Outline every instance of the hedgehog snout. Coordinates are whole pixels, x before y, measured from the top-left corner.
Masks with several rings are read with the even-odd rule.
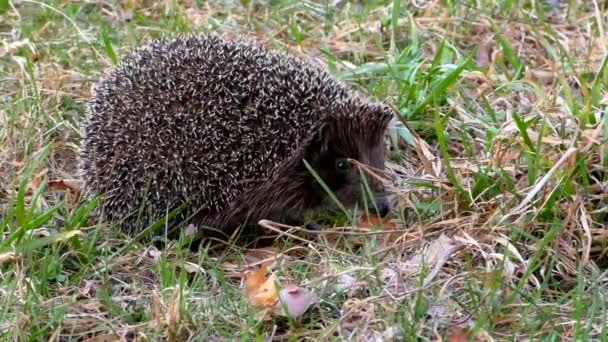
[[[367,200],[371,199],[373,202],[370,209],[373,213],[381,217],[385,217],[393,209],[391,202],[389,198],[389,192],[382,181],[371,177],[365,174],[365,179],[371,187],[371,193],[368,193]]]
[[[392,210],[392,206],[388,198],[387,194],[384,192],[383,193],[377,194],[375,200],[375,206],[372,208],[375,214],[381,217],[386,217],[391,210]]]

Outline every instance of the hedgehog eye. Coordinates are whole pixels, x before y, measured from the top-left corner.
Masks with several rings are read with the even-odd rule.
[[[342,171],[344,171],[348,170],[349,166],[347,159],[343,158],[341,159],[336,160],[336,165],[335,163],[336,170],[344,172]]]

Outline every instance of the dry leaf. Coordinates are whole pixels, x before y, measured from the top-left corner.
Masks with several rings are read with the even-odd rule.
[[[401,277],[399,276],[410,274],[416,272],[420,269],[421,265],[425,265],[430,271],[424,280],[424,284],[428,284],[437,274],[453,253],[459,249],[461,245],[457,243],[454,239],[448,237],[443,234],[440,237],[431,243],[424,253],[415,255],[407,261],[394,264],[389,267],[385,267],[381,272],[381,279],[386,284],[396,284]]]
[[[60,190],[64,191],[68,190],[76,193],[80,193],[82,188],[82,182],[76,179],[60,179],[62,180],[58,180],[50,181],[48,184],[48,188],[51,190]]]
[[[312,304],[316,303],[317,299],[315,295],[309,290],[290,284],[286,284],[280,289],[277,288],[275,275],[270,275],[267,280],[265,277],[267,267],[263,265],[255,271],[249,272],[244,275],[245,280],[244,283],[245,293],[248,298],[248,304],[252,307],[268,310],[265,313],[288,314],[295,318],[303,314]]]
[[[272,308],[277,304],[278,300],[278,295],[275,276],[271,275],[249,298],[249,303],[252,307],[265,308]]]
[[[384,231],[393,231],[397,230],[396,224],[388,217],[382,218],[376,215],[371,215],[363,214],[360,218],[358,224],[360,228],[369,230],[376,229],[380,229]],[[392,243],[402,235],[399,233],[386,233],[381,236],[380,241],[381,245],[386,245]]]
[[[360,228],[370,229],[373,228],[379,228],[383,227],[387,230],[396,230],[396,225],[388,218],[382,218],[376,215],[364,214],[360,216],[358,224]]]
[[[248,272],[244,274],[244,278],[245,294],[250,297],[261,287],[265,280],[266,267],[264,265],[255,271]]]
[[[468,339],[470,335],[470,331],[463,329],[459,330],[455,330],[450,332],[447,338],[447,342],[468,342]]]
[[[274,275],[272,275],[267,279],[265,280],[266,266],[262,265],[258,270],[251,272],[245,273],[245,293],[248,298],[248,302],[250,306],[260,308],[272,308],[278,301],[278,295]]]
[[[0,256],[0,264],[8,262],[12,262],[18,259],[15,253],[13,252],[8,252],[6,253],[1,253]]]

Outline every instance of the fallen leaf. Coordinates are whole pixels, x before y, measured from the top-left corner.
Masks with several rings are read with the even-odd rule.
[[[317,302],[317,297],[309,290],[293,285],[284,285],[282,289],[279,292],[280,301],[276,305],[277,312],[284,312],[280,309],[285,309],[290,316],[297,318],[307,311],[309,307]]]
[[[12,262],[18,259],[15,253],[13,252],[7,252],[5,253],[1,253],[0,256],[0,264],[8,262]]]
[[[382,218],[376,215],[364,214],[360,216],[358,224],[360,228],[370,229],[383,227],[388,230],[396,230],[396,225],[390,219],[386,218]]]
[[[278,297],[278,293],[276,285],[276,280],[274,275],[272,275],[250,296],[248,301],[250,306],[260,308],[273,308],[279,301]]]
[[[260,268],[254,271],[247,272],[244,274],[244,278],[245,294],[250,297],[261,287],[265,280],[266,267],[263,264]]]
[[[248,298],[248,305],[255,308],[264,309],[263,317],[270,313],[285,315],[289,315],[295,318],[300,316],[313,304],[317,302],[317,298],[310,290],[290,284],[283,284],[281,288],[277,287],[275,275],[271,274],[266,280],[265,276],[267,267],[263,265],[258,269],[244,274],[244,285],[245,293]]]
[[[452,254],[453,251],[457,248],[457,244],[455,240],[451,238],[444,234],[441,234],[436,240],[432,242],[428,249],[426,261],[435,263],[443,259]]]
[[[388,232],[397,230],[397,226],[388,216],[384,218],[374,215],[364,214],[360,216],[358,224],[359,228],[367,230],[376,230],[388,231]],[[391,243],[392,243],[400,237],[401,233],[396,232],[394,233],[385,233],[380,236],[380,242],[383,247]]]
[[[463,329],[459,330],[452,331],[448,334],[447,341],[450,342],[468,342],[468,339],[470,335],[470,331]]]
[[[267,268],[264,264],[260,268],[255,271],[246,273],[245,276],[245,293],[248,298],[248,302],[250,306],[260,308],[272,308],[278,301],[278,293],[275,282],[276,280],[273,274],[266,280],[265,275]]]
[[[64,191],[68,190],[76,193],[80,193],[82,188],[82,182],[76,179],[63,179],[59,180],[54,180],[49,182],[47,187],[51,190],[60,190]]]
[[[430,270],[423,283],[426,285],[437,275],[439,271],[448,260],[451,255],[459,249],[461,245],[457,243],[454,239],[442,234],[439,238],[432,242],[429,246],[423,253],[417,254],[404,262],[394,263],[382,269],[381,274],[381,278],[384,283],[388,285],[395,285],[399,282],[403,275],[411,274],[420,270],[422,264]]]

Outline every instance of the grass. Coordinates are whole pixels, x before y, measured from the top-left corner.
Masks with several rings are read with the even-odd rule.
[[[118,2],[0,0],[0,210],[0,336],[2,340],[111,340],[306,339],[310,340],[443,339],[458,341],[473,335],[479,340],[607,341],[608,161],[608,96],[607,3],[600,1],[453,1],[435,2],[383,1],[351,2],[239,1],[229,5],[219,1],[129,1],[121,8]],[[108,225],[88,219],[96,201],[80,204],[69,192],[56,190],[49,181],[75,178],[80,124],[92,84],[133,46],[166,33],[189,31],[252,35],[275,47],[310,56],[324,62],[336,77],[396,107],[401,115],[391,126],[391,165],[398,202],[394,215],[397,229],[389,240],[385,234],[345,228],[345,234],[324,234],[322,239],[305,243],[282,237],[268,253],[228,245],[222,253],[205,249],[195,253],[174,243],[161,248],[133,241]],[[243,269],[274,255],[277,278],[312,289],[321,300],[302,318],[261,321],[247,304],[239,282]]]

